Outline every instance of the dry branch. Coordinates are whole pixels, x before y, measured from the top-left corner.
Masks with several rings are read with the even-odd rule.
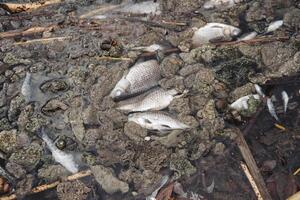
[[[34,10],[39,8],[45,6],[53,4],[59,3],[63,0],[48,0],[48,1],[41,3],[38,2],[34,3],[1,3],[0,6],[1,7],[8,11],[12,13],[18,13],[20,12]]]
[[[60,37],[46,38],[38,39],[30,40],[23,42],[17,42],[13,44],[18,45],[24,45],[28,44],[41,42],[42,43],[48,43],[52,41],[62,41],[67,39],[71,39],[73,37],[69,36],[65,36],[67,37]]]
[[[55,181],[55,182],[48,184],[41,185],[34,188],[31,191],[32,194],[37,193],[39,193],[56,187],[61,181]],[[82,171],[75,174],[71,175],[66,178],[66,180],[71,181],[72,181],[88,176],[92,175],[92,174],[91,170],[85,170],[87,171]],[[17,199],[17,196],[14,194],[12,194],[12,195],[4,197],[0,197],[0,200],[12,200]]]
[[[264,181],[257,166],[252,154],[247,144],[243,135],[239,129],[236,129],[237,137],[237,144],[244,159],[246,163],[253,178],[254,182],[255,182],[263,200],[272,200],[272,199],[268,191]]]
[[[47,27],[34,27],[24,30],[25,29],[19,30],[17,30],[5,32],[0,33],[0,39],[7,38],[11,38],[19,36],[27,36],[32,35],[37,33],[41,33],[46,31],[50,31],[56,26],[49,26]]]

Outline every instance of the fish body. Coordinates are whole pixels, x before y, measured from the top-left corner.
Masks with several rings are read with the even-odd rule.
[[[274,117],[278,122],[279,120],[279,119],[276,113],[274,105],[271,99],[272,98],[267,98],[267,104],[268,110],[272,117]]]
[[[242,2],[242,0],[209,0],[205,2],[203,6],[204,9],[224,8],[229,8],[234,6],[237,5],[237,4]]]
[[[230,105],[230,108],[234,109],[238,111],[247,110],[248,108],[248,99],[249,101],[250,97],[254,97],[256,99],[260,99],[260,96],[257,94],[253,95],[250,95],[244,96],[240,98],[234,102]]]
[[[129,115],[128,117],[128,121],[130,121],[134,122],[138,124],[144,128],[151,130],[157,130],[161,132],[173,130],[178,129],[186,129],[190,128],[189,126],[168,115],[163,113],[164,112],[145,112],[141,113],[134,113]]]
[[[274,31],[281,27],[283,24],[283,20],[279,20],[275,21],[271,23],[270,24],[267,28],[266,34],[267,33],[269,33]]]
[[[119,105],[117,109],[125,111],[135,112],[152,110],[152,111],[156,110],[160,110],[166,108],[171,102],[174,98],[174,96],[179,93],[174,89],[169,90],[165,90],[161,88],[155,88],[143,94],[120,102],[119,101]]]
[[[155,60],[151,60],[143,62],[134,65],[134,66],[130,68],[129,72],[121,78],[121,80],[117,83],[115,87],[109,95],[113,98],[117,98],[124,97],[143,92],[153,87],[158,85],[158,82],[161,78],[160,67],[157,61]]]
[[[31,73],[27,72],[21,88],[21,93],[24,97],[27,103],[28,102],[29,102],[31,98]]]
[[[245,41],[253,39],[257,36],[257,32],[253,31],[254,32],[251,32],[241,36],[241,37],[238,38],[238,41]]]
[[[206,25],[202,27],[195,31],[193,36],[192,39],[193,46],[197,47],[203,44],[205,44],[216,41],[228,41],[232,40],[232,38],[237,36],[241,33],[240,29],[230,25],[219,23],[207,23]]]
[[[265,96],[264,92],[263,92],[261,87],[257,84],[253,85],[255,86],[255,89],[258,94],[263,97],[265,97]]]
[[[288,95],[286,91],[282,91],[281,93],[284,106],[284,113],[286,113],[288,105],[289,99]]]
[[[56,162],[60,163],[63,166],[69,171],[72,173],[76,173],[79,171],[78,166],[78,165],[75,161],[74,156],[71,154],[66,153],[63,151],[57,148],[55,145],[48,136],[44,133],[42,134],[42,138],[47,145],[49,149],[52,153],[52,155]]]

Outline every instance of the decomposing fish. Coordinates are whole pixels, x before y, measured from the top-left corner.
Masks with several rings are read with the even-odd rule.
[[[147,197],[146,196],[146,200],[156,200],[156,197],[160,189],[168,182],[169,178],[168,174],[167,176],[166,174],[165,176],[163,176],[161,181],[159,185],[152,193],[150,193],[152,194]]]
[[[286,91],[282,91],[281,93],[284,106],[284,113],[286,113],[289,99],[289,97]]]
[[[234,6],[237,5],[237,4],[242,2],[244,0],[209,0],[205,2],[203,6],[205,10],[206,9],[223,8],[229,8]]]
[[[246,34],[245,34],[238,38],[238,41],[245,41],[253,39],[257,36],[257,32],[254,31]]]
[[[72,173],[77,173],[79,170],[79,166],[75,161],[74,155],[66,153],[63,151],[57,148],[55,144],[53,142],[43,130],[42,131],[41,136],[44,141],[47,145],[47,146],[52,153],[52,155],[56,162],[60,163],[63,166],[69,171]]]
[[[223,41],[228,41],[232,40],[232,38],[237,36],[241,33],[240,29],[230,25],[219,23],[207,23],[206,25],[202,27],[195,31],[193,36],[192,39],[193,46],[196,47],[200,46],[200,45],[212,42]]]
[[[128,121],[130,121],[134,122],[138,124],[144,128],[151,130],[156,130],[162,132],[178,129],[187,129],[191,127],[170,116],[162,112],[144,112],[142,113],[135,113],[128,115]]]
[[[250,95],[244,96],[238,99],[230,105],[230,108],[234,109],[238,111],[247,110],[248,108],[248,101],[250,98],[251,97],[255,98],[256,99],[260,99],[260,96],[257,94],[253,94],[255,95]]]
[[[179,93],[174,89],[169,90],[165,90],[161,88],[155,88],[145,93],[135,97],[119,102],[119,107],[118,105],[117,109],[125,111],[136,112],[140,111],[159,110],[166,108],[171,102],[174,98],[177,98],[183,96],[181,95],[175,96]]]
[[[276,21],[275,21],[269,24],[269,26],[267,28],[266,33],[269,33],[274,31],[281,27],[283,24],[283,20],[278,20]]]
[[[143,92],[153,87],[158,85],[158,82],[161,78],[160,68],[158,62],[155,60],[150,60],[136,64],[132,67],[130,68],[129,72],[122,77],[120,81],[116,84],[115,88],[111,91],[110,96],[113,98],[119,98],[128,96],[142,92]]]
[[[279,120],[279,119],[276,113],[274,105],[271,99],[272,98],[267,98],[267,104],[268,110],[272,117],[274,117],[278,122]]]
[[[261,87],[257,84],[254,84],[256,92],[260,95],[260,96],[265,97],[265,96],[264,92],[263,92]]]

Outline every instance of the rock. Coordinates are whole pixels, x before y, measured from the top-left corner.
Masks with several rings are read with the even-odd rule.
[[[124,129],[124,134],[128,137],[133,141],[138,144],[143,142],[145,137],[147,136],[147,130],[143,128],[137,124],[133,122],[129,122],[125,124]]]
[[[198,121],[191,115],[180,114],[178,117],[179,120],[185,124],[193,128],[198,127],[199,125]]]
[[[219,155],[223,155],[225,148],[226,148],[224,144],[220,142],[216,144],[213,150],[214,154]]]
[[[31,143],[31,145],[30,146],[19,149],[18,149],[13,153],[12,154],[9,159],[10,162],[14,162],[22,166],[27,170],[30,171],[35,168],[39,161],[40,161],[42,154],[42,147],[36,143]]]
[[[189,114],[191,111],[189,105],[189,99],[187,98],[177,98],[173,99],[169,106],[169,110],[172,112],[180,113],[185,114]]]
[[[12,129],[11,123],[10,125],[8,118],[7,120],[7,118],[3,118],[1,119],[0,120],[0,131],[7,130],[7,131]],[[1,110],[0,112],[1,114]]]
[[[176,1],[161,1],[160,4],[161,9],[163,13],[173,13],[176,17],[176,14],[185,13],[189,13],[195,10],[193,9],[201,6],[200,1],[196,0],[188,0],[190,1],[183,0],[180,0]]]
[[[204,68],[204,66],[205,65],[198,63],[197,64],[189,65],[186,66],[181,69],[180,68],[179,74],[182,76],[187,76],[192,74],[196,74],[201,68]]]
[[[46,82],[40,86],[40,89],[44,92],[49,92],[53,93],[64,92],[68,90],[69,88],[69,87],[65,80],[61,79],[53,79],[55,80],[51,80]]]
[[[235,90],[230,93],[230,96],[229,101],[232,102],[244,96],[251,94],[254,88],[254,84],[252,83],[248,83],[244,85],[235,89]]]
[[[23,168],[23,167],[16,163],[12,162],[8,162],[5,167],[7,171],[11,174],[16,178],[18,179],[26,175],[26,171]]]
[[[203,67],[197,72],[196,77],[196,81],[198,81],[208,84],[214,83],[213,82],[215,78],[215,72],[214,74],[213,70],[206,68]]]
[[[7,154],[10,153],[11,153],[16,150],[15,149],[17,145],[17,130],[15,129],[8,131],[1,131],[0,134],[0,150],[5,153]]]
[[[21,59],[17,57],[12,53],[7,53],[3,59],[3,62],[7,64],[12,65],[22,64],[27,65],[31,64],[31,61],[27,59]]]
[[[42,111],[45,115],[49,116],[53,115],[52,116],[58,113],[62,113],[68,109],[68,106],[63,102],[58,99],[52,99],[46,103],[47,104],[42,107]]]
[[[252,4],[246,13],[246,18],[245,18],[247,22],[252,22],[262,20],[266,18],[267,17],[267,13],[266,9],[262,6],[260,2],[253,2]]]
[[[300,9],[295,8],[293,9],[292,9],[285,13],[283,20],[284,21],[284,25],[290,28],[295,29],[299,29],[300,27],[299,20],[300,22]]]
[[[82,116],[84,124],[94,126],[99,126],[100,124],[99,117],[98,119],[98,114],[95,110],[97,109],[92,105],[90,105],[83,111]]]
[[[184,82],[184,78],[180,76],[176,76],[177,75],[173,76],[173,77],[169,79],[167,78],[163,78],[163,79],[159,81],[160,86],[164,89],[168,90],[169,89],[175,89],[179,92],[182,93],[185,89]]]
[[[78,141],[82,142],[85,136],[85,130],[82,117],[82,112],[78,109],[75,109],[71,110],[68,116],[69,116],[69,121],[71,125],[72,129],[73,132],[75,136]]]
[[[34,176],[30,174],[27,174],[25,178],[17,182],[17,184],[15,193],[18,198],[22,199],[27,195],[30,193],[34,183]]]
[[[270,74],[274,77],[281,77],[283,75],[289,76],[297,73],[298,71],[299,73],[300,66],[299,68],[300,60],[300,51],[299,51],[292,57],[294,58],[290,59],[278,68],[278,71],[275,71],[275,69],[273,74]]]
[[[49,165],[51,166],[46,166],[38,170],[38,176],[43,179],[47,181],[48,182],[53,182],[57,180],[62,177],[66,177],[69,173],[63,166],[59,165]]]
[[[183,61],[175,54],[171,54],[173,55],[168,56],[165,58],[163,60],[160,65],[161,71],[161,73],[163,77],[167,77],[169,78],[175,75],[179,69],[183,66]]]
[[[206,104],[208,100],[208,98],[200,94],[201,95],[197,94],[190,97],[190,104],[191,110],[192,112],[196,112],[202,109],[203,109]]]
[[[211,120],[216,118],[217,114],[217,112],[215,108],[215,104],[213,99],[212,99],[210,100],[209,100],[203,109],[198,111],[197,116],[198,117],[202,119],[206,119]]]
[[[206,152],[211,148],[212,144],[211,142],[203,142],[199,143],[197,142],[193,149],[192,148],[191,154],[189,159],[192,160],[197,160]]]
[[[183,176],[189,177],[190,176],[195,173],[196,173],[197,169],[185,158],[181,156],[177,155],[174,152],[171,156],[170,165],[170,169],[175,171],[173,178],[176,180],[177,180]]]
[[[174,130],[166,136],[161,137],[153,136],[151,138],[156,141],[168,148],[172,147],[176,147],[178,144],[184,140],[184,134],[182,130]]]
[[[64,200],[84,200],[88,199],[88,195],[91,191],[91,189],[85,185],[82,181],[78,180],[77,180],[70,182],[71,181],[59,183],[56,189],[57,193],[59,199]]]
[[[100,165],[95,165],[97,166],[91,166],[91,169],[94,175],[96,180],[101,186],[103,190],[109,194],[112,194],[118,192],[126,193],[129,191],[129,187],[127,183],[119,180],[120,179],[116,178],[112,170],[108,168],[106,168]]]

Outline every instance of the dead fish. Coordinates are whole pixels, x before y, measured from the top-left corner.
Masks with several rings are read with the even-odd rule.
[[[288,95],[286,91],[282,91],[281,93],[284,106],[284,113],[286,113],[289,99]]]
[[[174,89],[169,90],[165,90],[161,88],[155,88],[143,94],[120,102],[119,103],[119,107],[118,105],[117,109],[125,111],[135,112],[142,111],[157,110],[161,110],[165,108],[170,104],[173,99],[182,96],[182,95],[175,96],[179,93]]]
[[[21,88],[21,93],[24,97],[26,102],[29,102],[31,98],[31,73],[27,72]]]
[[[56,162],[60,163],[63,166],[69,171],[72,173],[77,173],[79,170],[79,166],[75,161],[74,155],[66,153],[63,151],[57,148],[55,144],[53,142],[43,130],[42,131],[42,138],[47,145],[49,149],[52,153],[52,155]]]
[[[130,68],[129,72],[122,77],[120,81],[116,84],[115,88],[111,91],[110,96],[113,98],[119,98],[128,96],[142,92],[143,92],[159,84],[158,83],[158,82],[161,78],[160,68],[158,62],[155,60],[150,60],[148,61],[139,63]]]
[[[228,41],[232,40],[232,38],[237,36],[241,33],[240,29],[233,26],[219,23],[207,23],[206,25],[202,27],[195,31],[193,36],[192,39],[193,46],[196,47],[200,46],[200,45],[212,42],[221,41]]]
[[[257,36],[257,32],[253,31],[254,32],[251,32],[241,36],[241,37],[238,38],[238,41],[245,41],[253,39]]]
[[[178,129],[186,129],[190,128],[189,126],[166,114],[162,112],[145,112],[141,113],[135,113],[128,115],[128,121],[130,121],[134,122],[138,124],[144,128],[151,130],[157,130],[161,132],[163,132]]]
[[[271,99],[272,98],[267,98],[267,104],[268,110],[272,117],[274,117],[278,122],[279,120],[279,119],[276,113],[274,105]]]
[[[255,89],[258,94],[263,97],[265,97],[265,96],[264,92],[263,92],[261,87],[257,84],[253,85],[255,86]]]
[[[244,0],[210,0],[206,2],[205,2],[203,6],[205,10],[206,9],[223,8],[229,8],[234,6],[237,5],[237,4],[242,2]]]
[[[150,0],[152,1],[147,1],[136,3],[123,4],[125,5],[121,8],[116,10],[122,12],[126,12],[136,14],[151,14],[160,15],[161,13],[159,2],[154,1]]]
[[[162,50],[166,49],[161,45],[157,44],[153,44],[149,46],[142,46],[131,48],[130,50],[140,51],[149,52],[154,52],[158,50]]]
[[[283,20],[278,20],[276,21],[275,21],[271,23],[270,24],[267,28],[266,33],[269,33],[274,31],[281,27],[283,24]]]
[[[249,101],[250,97],[254,97],[256,99],[260,99],[260,96],[257,94],[253,95],[250,95],[244,96],[240,98],[234,102],[230,105],[230,108],[234,109],[238,111],[247,110],[248,108],[248,99]]]
[[[166,175],[164,176],[163,176],[161,181],[158,187],[152,192],[150,196],[146,197],[146,200],[156,200],[156,197],[160,189],[168,182],[169,178],[169,177],[170,176]]]

